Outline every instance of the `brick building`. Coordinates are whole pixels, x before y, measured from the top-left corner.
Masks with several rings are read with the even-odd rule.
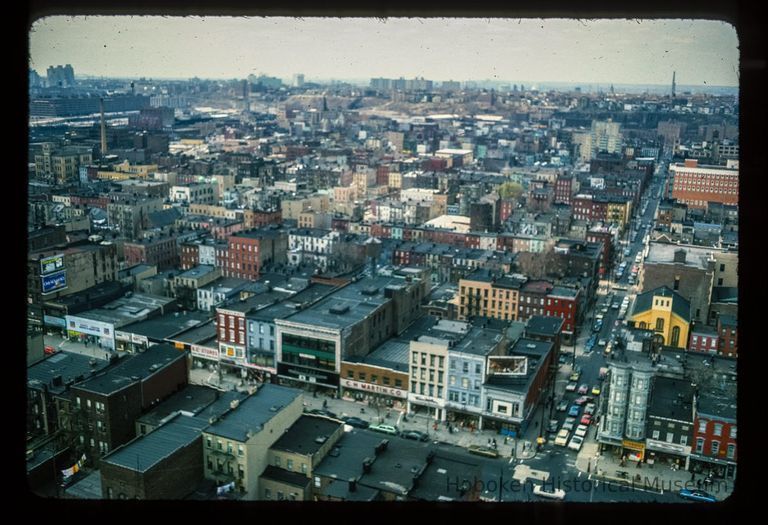
[[[694,208],[706,208],[708,202],[715,202],[734,205],[738,205],[739,181],[738,161],[728,161],[727,167],[699,165],[697,159],[686,159],[683,165],[678,163],[671,165],[669,169],[672,173],[672,198]]]
[[[229,237],[223,268],[225,277],[234,277],[246,279],[257,280],[262,267],[268,264],[283,264],[287,263],[288,239],[288,231],[270,226],[269,228],[251,230],[238,232]]]
[[[177,267],[179,263],[178,249],[176,238],[171,236],[165,237],[154,237],[132,242],[126,242],[124,245],[124,254],[125,260],[128,265],[142,264],[155,265],[160,271]]]

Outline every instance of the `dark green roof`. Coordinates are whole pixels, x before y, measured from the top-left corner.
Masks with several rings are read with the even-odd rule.
[[[636,296],[634,306],[632,312],[632,317],[640,313],[651,310],[653,306],[653,297],[672,297],[672,312],[679,316],[687,322],[690,322],[690,305],[689,301],[679,294],[665,285],[649,291]]]

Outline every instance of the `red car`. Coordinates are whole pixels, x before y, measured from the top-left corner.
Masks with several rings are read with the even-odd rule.
[[[44,347],[44,352],[46,355],[53,354],[55,351],[54,347],[49,345]]]
[[[583,415],[580,421],[581,424],[586,425],[590,425],[592,420],[592,416],[588,414],[584,414],[586,415]]]

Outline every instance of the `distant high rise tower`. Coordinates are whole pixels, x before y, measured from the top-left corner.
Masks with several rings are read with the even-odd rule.
[[[305,78],[304,74],[295,74],[294,77],[294,87],[303,87],[303,86],[305,82]]]
[[[674,97],[675,97],[676,84],[675,79],[676,73],[674,70],[673,72],[672,87],[671,92],[671,96]]]
[[[47,70],[47,83],[49,87],[71,87],[75,85],[74,71],[71,65],[68,64],[64,66],[50,66]]]
[[[102,156],[106,155],[107,151],[107,147],[106,126],[104,115],[104,101],[102,97],[99,100],[101,118],[100,119],[100,127],[101,149],[101,154]]]

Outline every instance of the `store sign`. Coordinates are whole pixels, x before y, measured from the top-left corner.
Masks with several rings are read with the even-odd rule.
[[[134,334],[131,334],[131,342],[135,344],[146,345],[148,345],[148,339],[146,336]]]
[[[219,360],[219,352],[215,349],[198,345],[191,345],[191,354],[196,356],[215,360]]]
[[[115,332],[115,339],[119,341],[130,342],[131,340],[131,334],[126,332],[116,331]]]
[[[59,271],[63,269],[63,261],[64,255],[60,254],[40,259],[40,275],[47,275]]]
[[[42,293],[47,294],[67,287],[66,278],[66,271],[62,269],[62,271],[42,276],[41,278],[42,286]]]
[[[441,399],[432,398],[424,396],[409,394],[408,398],[411,402],[415,402],[427,405],[432,406],[445,407],[445,401]]]
[[[624,448],[626,448],[632,450],[636,450],[642,452],[645,448],[645,444],[642,442],[638,442],[624,439],[622,444]]]
[[[100,337],[107,335],[108,337],[111,332],[111,325],[106,323],[85,319],[72,318],[72,317],[67,316],[67,326],[68,330]]]
[[[341,379],[341,385],[348,388],[359,390],[396,397],[403,398],[403,399],[407,398],[407,392],[397,388],[392,388],[384,386],[355,381],[347,379]]]
[[[687,455],[690,453],[691,447],[683,445],[670,443],[654,440],[647,440],[647,448],[650,450],[672,453],[682,455]]]
[[[46,315],[44,315],[44,324],[50,326],[54,326],[62,328],[66,328],[66,321],[62,318]]]

